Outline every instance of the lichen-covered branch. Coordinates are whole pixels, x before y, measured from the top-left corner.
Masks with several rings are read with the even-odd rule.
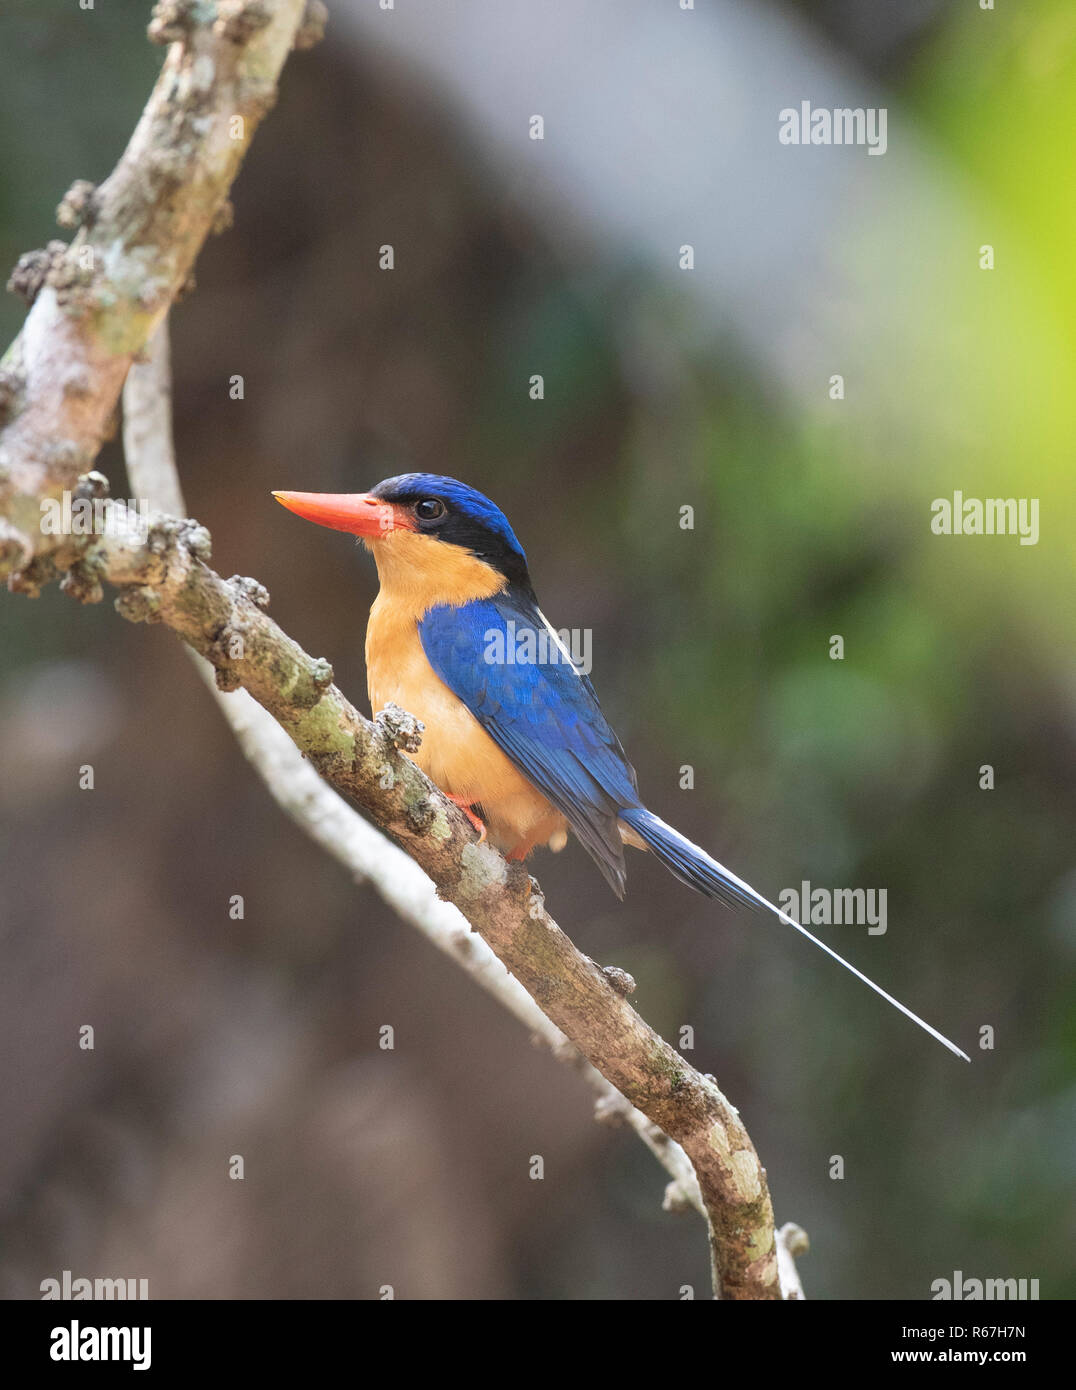
[[[20,259],[9,285],[32,305],[22,330],[0,365],[0,508],[6,525],[0,530],[0,579],[55,545],[55,538],[40,528],[40,499],[70,489],[91,466],[109,429],[127,371],[190,276],[197,256],[211,229],[226,222],[228,193],[257,126],[275,100],[277,79],[303,20],[305,0],[160,0],[153,13],[149,37],[169,47],[162,71],[128,145],[110,177],[97,188],[79,180],[61,203],[57,219],[76,234],[68,247],[57,241]]]

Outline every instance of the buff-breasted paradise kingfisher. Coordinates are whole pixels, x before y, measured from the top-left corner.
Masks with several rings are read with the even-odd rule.
[[[414,472],[384,480],[366,494],[275,492],[277,500],[304,519],[358,536],[373,554],[381,587],[369,617],[366,646],[369,697],[374,713],[393,702],[423,722],[426,731],[413,760],[508,858],[523,859],[539,844],[562,845],[569,828],[578,837],[619,898],[626,891],[625,844],[653,852],[680,882],[731,907],[773,914],[799,931],[957,1055],[970,1061],[965,1053],[725,867],[645,808],[639,796],[636,774],[601,709],[593,689],[538,606],[524,552],[504,514],[483,494],[449,477]]]

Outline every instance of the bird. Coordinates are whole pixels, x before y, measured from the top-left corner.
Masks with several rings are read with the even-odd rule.
[[[592,684],[539,606],[524,550],[504,513],[483,493],[451,477],[418,472],[389,477],[364,493],[273,492],[277,501],[301,518],[357,537],[373,556],[380,586],[368,619],[365,648],[369,697],[373,713],[394,703],[426,726],[419,748],[408,755],[466,816],[479,834],[512,860],[525,860],[537,846],[562,847],[569,831],[577,837],[619,899],[626,891],[625,845],[652,852],[681,883],[731,908],[775,917],[806,937],[957,1056],[969,1061],[967,1054],[816,936],[642,804],[635,769],[598,703]]]

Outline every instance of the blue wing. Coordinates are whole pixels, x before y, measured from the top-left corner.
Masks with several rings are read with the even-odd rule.
[[[604,717],[591,686],[567,661],[506,661],[507,654],[525,648],[528,632],[537,652],[539,634],[549,633],[532,597],[510,590],[463,606],[431,608],[419,624],[420,639],[430,665],[525,776],[562,812],[619,897],[623,897],[626,876],[618,820],[619,813],[677,878],[700,893],[732,905],[770,912],[785,920],[957,1055],[970,1060],[960,1049],[731,872],[640,805],[634,773],[619,742]]]
[[[509,591],[458,607],[443,606],[429,610],[418,625],[423,649],[434,670],[523,774],[564,815],[617,894],[623,896],[625,881],[624,855],[617,817],[622,808],[639,806],[636,777],[620,743],[605,718],[590,683],[557,648],[536,605],[528,596]]]

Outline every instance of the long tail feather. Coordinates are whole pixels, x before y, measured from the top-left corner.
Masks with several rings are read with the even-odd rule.
[[[773,913],[781,921],[793,927],[888,1002],[956,1055],[970,1062],[968,1055],[943,1035],[869,978],[801,924],[757,893],[751,886],[720,864],[699,847],[647,810],[641,807],[622,810],[618,818],[630,826],[678,879],[702,894],[735,908],[763,909]]]

